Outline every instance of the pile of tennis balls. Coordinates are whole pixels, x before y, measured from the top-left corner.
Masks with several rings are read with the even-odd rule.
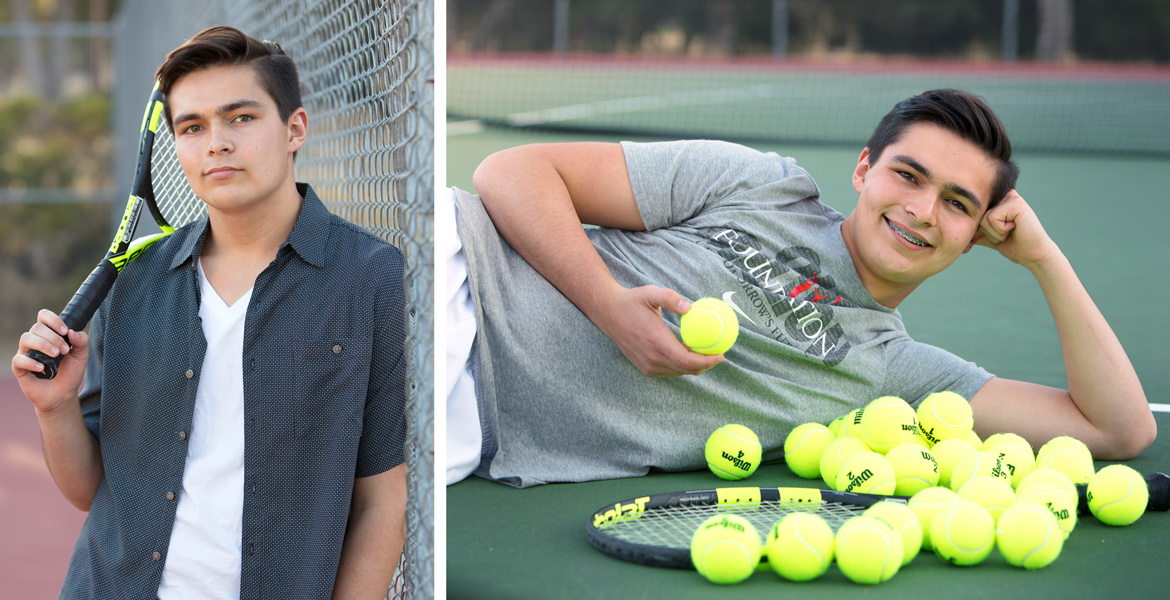
[[[999,433],[981,441],[974,432],[972,410],[966,398],[946,390],[929,396],[915,409],[898,397],[882,397],[825,425],[810,422],[794,428],[784,443],[785,460],[793,472],[804,479],[822,479],[832,490],[910,497],[883,501],[844,522],[837,530],[813,513],[793,513],[776,522],[763,538],[747,519],[730,514],[713,516],[695,530],[690,554],[697,570],[712,582],[734,584],[752,575],[763,557],[782,578],[803,582],[823,575],[833,561],[850,580],[867,585],[887,581],[922,550],[929,550],[953,565],[970,566],[983,562],[996,546],[1009,564],[1029,570],[1043,568],[1055,560],[1076,524],[1078,505],[1077,484],[1087,484],[1088,510],[1106,525],[1130,525],[1145,512],[1149,492],[1143,476],[1128,466],[1115,464],[1095,472],[1092,456],[1084,443],[1065,435],[1048,441],[1035,455],[1030,444],[1017,434]],[[712,472],[723,479],[737,480],[754,474],[763,454],[757,435],[743,425],[727,425],[712,433],[704,454]]]

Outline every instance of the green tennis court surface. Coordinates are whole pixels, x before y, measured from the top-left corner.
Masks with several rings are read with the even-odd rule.
[[[519,490],[473,477],[447,488],[447,594],[451,599],[608,598],[756,598],[805,597],[838,598],[951,598],[955,599],[1164,597],[1170,577],[1165,561],[1170,544],[1170,513],[1148,513],[1129,527],[1108,527],[1089,515],[1081,515],[1059,558],[1045,570],[1027,571],[1009,566],[996,550],[983,564],[971,567],[953,567],[930,553],[922,553],[888,582],[874,587],[853,584],[833,565],[822,578],[801,584],[785,581],[769,570],[757,572],[742,584],[722,587],[708,582],[695,572],[653,568],[623,562],[594,550],[585,539],[585,523],[595,510],[609,503],[656,492],[708,489],[726,484],[708,472],[655,473],[643,478],[571,484],[558,484]],[[1144,473],[1170,470],[1170,436],[1163,435],[1142,455],[1126,464]],[[763,465],[746,483],[767,486],[814,486],[823,482],[799,479],[783,465]],[[1156,420],[1163,431],[1170,429],[1170,415],[1159,413]]]

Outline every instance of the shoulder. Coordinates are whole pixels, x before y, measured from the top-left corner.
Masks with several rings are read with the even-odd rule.
[[[372,283],[385,283],[401,285],[405,270],[405,258],[399,248],[364,228],[336,215],[330,215],[327,253],[329,257],[327,264],[334,268],[347,271]]]

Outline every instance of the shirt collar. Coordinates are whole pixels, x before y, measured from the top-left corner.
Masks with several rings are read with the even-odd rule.
[[[311,187],[305,183],[296,183],[297,191],[305,199],[293,229],[281,247],[290,246],[303,260],[317,267],[324,267],[330,214]],[[206,214],[203,218],[194,223],[188,236],[183,241],[171,264],[171,269],[178,268],[191,259],[197,259],[201,253],[208,230],[209,218]]]

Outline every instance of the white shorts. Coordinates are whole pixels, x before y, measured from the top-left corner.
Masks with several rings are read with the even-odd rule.
[[[456,232],[455,217],[455,192],[448,189],[449,206],[437,207],[438,228],[451,233],[445,236],[437,258],[446,262],[444,297],[446,321],[446,391],[447,449],[446,468],[447,486],[460,481],[472,473],[480,464],[482,436],[475,390],[475,382],[471,373],[470,356],[476,333],[475,311],[467,278],[467,268],[461,242]]]

